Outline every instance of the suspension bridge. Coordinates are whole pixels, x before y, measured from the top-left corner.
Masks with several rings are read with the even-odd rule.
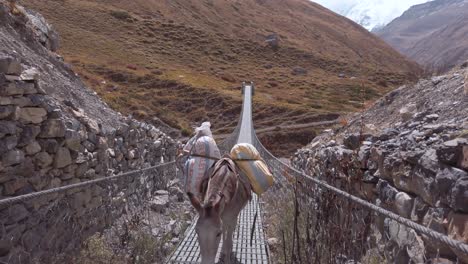
[[[394,221],[405,228],[422,235],[442,248],[447,248],[468,254],[468,245],[437,232],[351,194],[344,188],[338,188],[326,182],[291,167],[274,156],[261,144],[255,132],[252,117],[252,99],[254,92],[254,84],[244,84],[242,88],[244,97],[241,117],[233,133],[220,144],[220,150],[229,151],[235,143],[251,143],[256,147],[270,168],[275,178],[275,184],[272,188],[276,199],[268,201],[285,210],[278,213],[286,225],[281,227],[281,251],[276,259],[272,259],[266,240],[264,229],[263,207],[256,195],[241,213],[234,237],[234,263],[350,263],[358,263],[374,245],[368,239],[370,232],[370,224],[377,216]],[[139,187],[161,186],[176,173],[176,164],[172,161],[154,166],[113,176],[97,179],[7,198],[0,200],[0,209],[9,210],[19,203],[27,203],[47,196],[54,204],[48,208],[46,215],[38,214],[38,217],[46,218],[51,225],[59,223],[61,219],[69,219],[63,213],[63,208],[70,208],[70,202],[60,200],[62,194],[86,188],[99,186],[106,189],[111,201],[101,208],[94,209],[103,212],[111,212],[116,208],[115,202],[121,193],[120,186],[126,185],[139,178],[144,178],[152,184]],[[168,263],[200,263],[200,256],[194,225],[188,227],[184,237],[177,247],[167,260]],[[141,199],[146,199],[151,195],[151,191],[141,191],[136,200],[122,199],[121,203],[142,203]],[[250,236],[254,217],[257,212],[258,216],[252,241]],[[85,234],[78,228],[76,234],[85,237],[99,230],[90,230]],[[286,202],[289,207],[281,207],[280,202]],[[111,224],[113,215],[110,214],[107,219]],[[72,218],[70,223],[63,221],[73,229]],[[13,263],[28,263],[17,261]],[[66,246],[62,250],[68,250]]]

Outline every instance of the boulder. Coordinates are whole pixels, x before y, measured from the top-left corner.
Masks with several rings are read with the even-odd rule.
[[[76,151],[80,151],[81,147],[81,138],[79,132],[75,131],[76,130],[67,129],[65,132],[65,145],[70,149]]]
[[[166,191],[162,190],[156,192],[157,196],[152,200],[149,203],[152,210],[159,213],[164,213],[166,208],[169,206],[169,193]],[[159,192],[160,194],[158,195],[157,193]]]
[[[457,180],[455,184],[450,193],[450,207],[457,211],[468,213],[468,177],[462,177]]]
[[[460,158],[459,165],[460,168],[466,170],[464,171],[468,171],[468,145],[464,146],[463,145],[462,153]]]
[[[106,151],[110,157],[114,158],[116,156],[115,151],[114,149],[110,148],[109,147]]]
[[[468,72],[465,73],[464,88],[464,95],[467,96],[468,96]]]
[[[435,181],[437,193],[434,193],[434,196],[437,196],[437,199],[441,199],[441,200],[445,205],[449,205],[452,203],[451,198],[450,194],[452,189],[455,185],[458,179],[466,177],[468,179],[468,173],[462,170],[455,168],[450,167],[439,170],[436,176],[436,181]]]
[[[52,164],[53,160],[53,158],[46,152],[38,152],[34,157],[37,165],[42,168],[45,168]]]
[[[155,195],[160,196],[167,196],[169,195],[169,191],[163,190],[157,190],[155,193]]]
[[[28,19],[32,29],[37,39],[43,46],[52,51],[56,51],[59,47],[59,36],[57,32],[47,22],[42,15],[32,10],[26,9],[26,15]]]
[[[429,208],[429,205],[424,202],[421,197],[417,197],[414,199],[413,206],[411,213],[411,220],[416,222],[421,223]]]
[[[20,121],[27,123],[39,124],[40,123],[45,120],[46,116],[47,116],[47,112],[45,109],[38,107],[26,107],[20,109],[20,113],[19,117]]]
[[[446,76],[435,76],[437,77],[432,77],[431,80],[433,85],[437,85],[447,78]]]
[[[379,199],[384,202],[387,203],[393,203],[395,200],[396,195],[398,192],[398,190],[392,186],[386,181],[382,180],[378,180],[380,181],[377,184],[377,190],[379,195]]]
[[[0,119],[8,119],[17,120],[19,116],[20,108],[16,106],[10,105],[6,106],[0,106]]]
[[[435,231],[443,234],[447,234],[447,222],[446,218],[448,214],[449,209],[445,208],[429,208],[429,209],[423,219],[422,224],[427,227]],[[426,245],[428,251],[434,254],[438,254],[438,250],[441,255],[453,255],[451,248],[444,243],[439,242],[432,239],[423,235],[423,239]]]
[[[28,82],[33,82],[39,79],[39,71],[35,68],[31,68],[22,72],[20,76],[20,80]],[[30,89],[28,93],[28,94],[32,94],[36,93],[36,90]]]
[[[0,120],[0,138],[6,135],[9,135],[16,134],[16,133],[18,129],[15,122],[11,121],[8,121]]]
[[[20,75],[22,70],[21,65],[19,61],[11,57],[0,57],[0,73],[2,73],[8,75]]]
[[[410,189],[414,193],[419,196],[427,203],[434,206],[438,198],[433,196],[436,192],[435,180],[435,176],[429,175],[426,171],[421,168],[418,168],[412,172],[412,177],[410,185]]]
[[[424,120],[427,121],[434,121],[438,119],[439,117],[439,115],[437,114],[430,114],[426,116],[425,116]]]
[[[64,137],[65,135],[65,131],[66,129],[63,120],[57,119],[50,119],[46,121],[42,125],[41,129],[41,133],[39,135],[40,138],[47,138]]]
[[[82,121],[83,121],[90,132],[96,135],[100,133],[100,129],[99,125],[96,120],[90,118],[86,116],[85,115],[82,119]]]
[[[19,144],[20,146],[24,146],[29,144],[35,141],[35,138],[39,135],[40,131],[40,127],[39,126],[31,125],[26,125],[25,127],[24,125],[20,135]]]
[[[265,41],[271,48],[275,49],[279,48],[279,38],[278,34],[274,33],[267,36],[266,37]]]
[[[461,241],[466,244],[468,244],[468,214],[464,214],[451,212],[448,216],[448,231],[447,235],[451,238],[456,240]],[[454,251],[458,258],[463,262],[468,263],[468,254],[459,251],[454,248]]]
[[[305,75],[307,74],[307,70],[301,67],[295,67],[294,69],[293,67],[292,74],[293,75]]]
[[[416,113],[417,109],[416,104],[412,103],[409,104],[403,107],[399,110],[399,113],[403,121],[409,121],[413,116]]]
[[[0,106],[9,105],[15,104],[13,102],[13,98],[11,97],[4,97],[0,96]]]
[[[34,141],[26,146],[25,149],[27,155],[33,155],[41,151],[41,147],[38,142]]]
[[[417,234],[414,230],[405,226],[400,224],[394,220],[386,219],[385,224],[387,229],[389,239],[397,245],[396,250],[399,251],[403,250],[404,252],[397,253],[394,255],[400,255],[399,260],[394,263],[410,263],[407,261],[401,262],[401,256],[407,254],[407,258],[411,259],[413,263],[424,263],[425,253],[425,249],[423,240]]]
[[[185,195],[183,191],[177,186],[173,186],[169,187],[170,196],[175,196],[177,201],[178,202],[183,202],[184,200]]]
[[[0,214],[0,218],[5,220],[5,224],[9,225],[17,223],[23,220],[28,217],[29,213],[23,204],[14,204],[6,210],[1,211]]]
[[[438,157],[435,149],[432,149],[428,148],[418,161],[418,164],[427,171],[435,175],[438,171],[440,167]]]
[[[26,95],[33,95],[37,93],[41,89],[36,89],[36,82],[33,80],[28,80],[30,81],[25,81],[17,83],[17,85],[21,86],[23,89],[23,94]],[[26,76],[22,78],[26,78],[29,76]],[[26,96],[25,98],[27,98]]]
[[[4,96],[8,96],[23,95],[24,91],[24,89],[15,82],[11,82],[0,86],[0,95]]]
[[[47,139],[45,140],[39,140],[39,142],[43,150],[51,154],[53,154],[57,153],[57,151],[60,145],[59,144],[56,139]]]
[[[358,133],[353,133],[351,134],[346,134],[343,140],[343,144],[348,148],[352,150],[354,150],[360,147],[361,141],[361,135]]]
[[[18,140],[17,136],[13,135],[11,136],[7,136],[1,140],[0,141],[0,154],[2,154],[13,149],[17,146],[18,142]]]
[[[34,106],[34,104],[28,97],[22,96],[20,97],[15,97],[11,99],[11,104],[21,107],[29,107]],[[1,104],[1,97],[0,99],[0,106]]]
[[[457,138],[452,140],[444,142],[437,150],[437,156],[439,160],[448,165],[454,166],[461,165],[462,162],[463,164],[464,154],[463,152],[465,147],[468,147],[468,140],[463,138]]]
[[[20,178],[18,177],[13,180],[5,183],[4,184],[4,193],[7,195],[13,195],[19,190],[26,186],[28,184],[25,178]]]
[[[11,150],[2,155],[2,162],[3,166],[9,166],[21,163],[24,159],[25,157],[24,152],[20,150],[14,149],[15,150]]]
[[[55,156],[54,165],[55,168],[63,168],[71,164],[72,162],[72,161],[69,149],[64,147],[59,147],[57,152]]]
[[[385,128],[379,136],[378,139],[382,141],[386,141],[396,137],[397,135],[398,137],[399,132],[398,130],[390,128]]]
[[[402,216],[406,218],[410,218],[411,216],[411,212],[413,207],[414,199],[406,193],[404,192],[398,192],[395,196],[395,208],[397,213]]]
[[[95,143],[94,145],[92,142],[91,142],[87,140],[83,142],[83,146],[85,147],[87,151],[92,152],[96,149]]]

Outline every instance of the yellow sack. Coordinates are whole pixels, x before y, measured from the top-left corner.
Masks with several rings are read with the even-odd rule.
[[[234,146],[231,151],[230,154],[231,157],[240,169],[248,178],[252,187],[253,191],[258,195],[260,195],[273,185],[274,181],[272,174],[256,149],[253,145],[246,143],[242,143]]]

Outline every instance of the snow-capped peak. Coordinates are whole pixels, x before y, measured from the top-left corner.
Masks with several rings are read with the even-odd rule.
[[[430,0],[312,0],[358,23],[367,29],[372,30],[386,25],[412,6],[418,4],[427,2]]]

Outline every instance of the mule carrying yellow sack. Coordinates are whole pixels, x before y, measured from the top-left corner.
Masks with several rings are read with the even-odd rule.
[[[268,188],[272,186],[274,182],[273,176],[266,164],[261,157],[259,153],[253,145],[246,143],[242,143],[234,146],[230,153],[231,157],[235,162],[240,169],[248,178],[253,190],[258,196],[265,192]]]

